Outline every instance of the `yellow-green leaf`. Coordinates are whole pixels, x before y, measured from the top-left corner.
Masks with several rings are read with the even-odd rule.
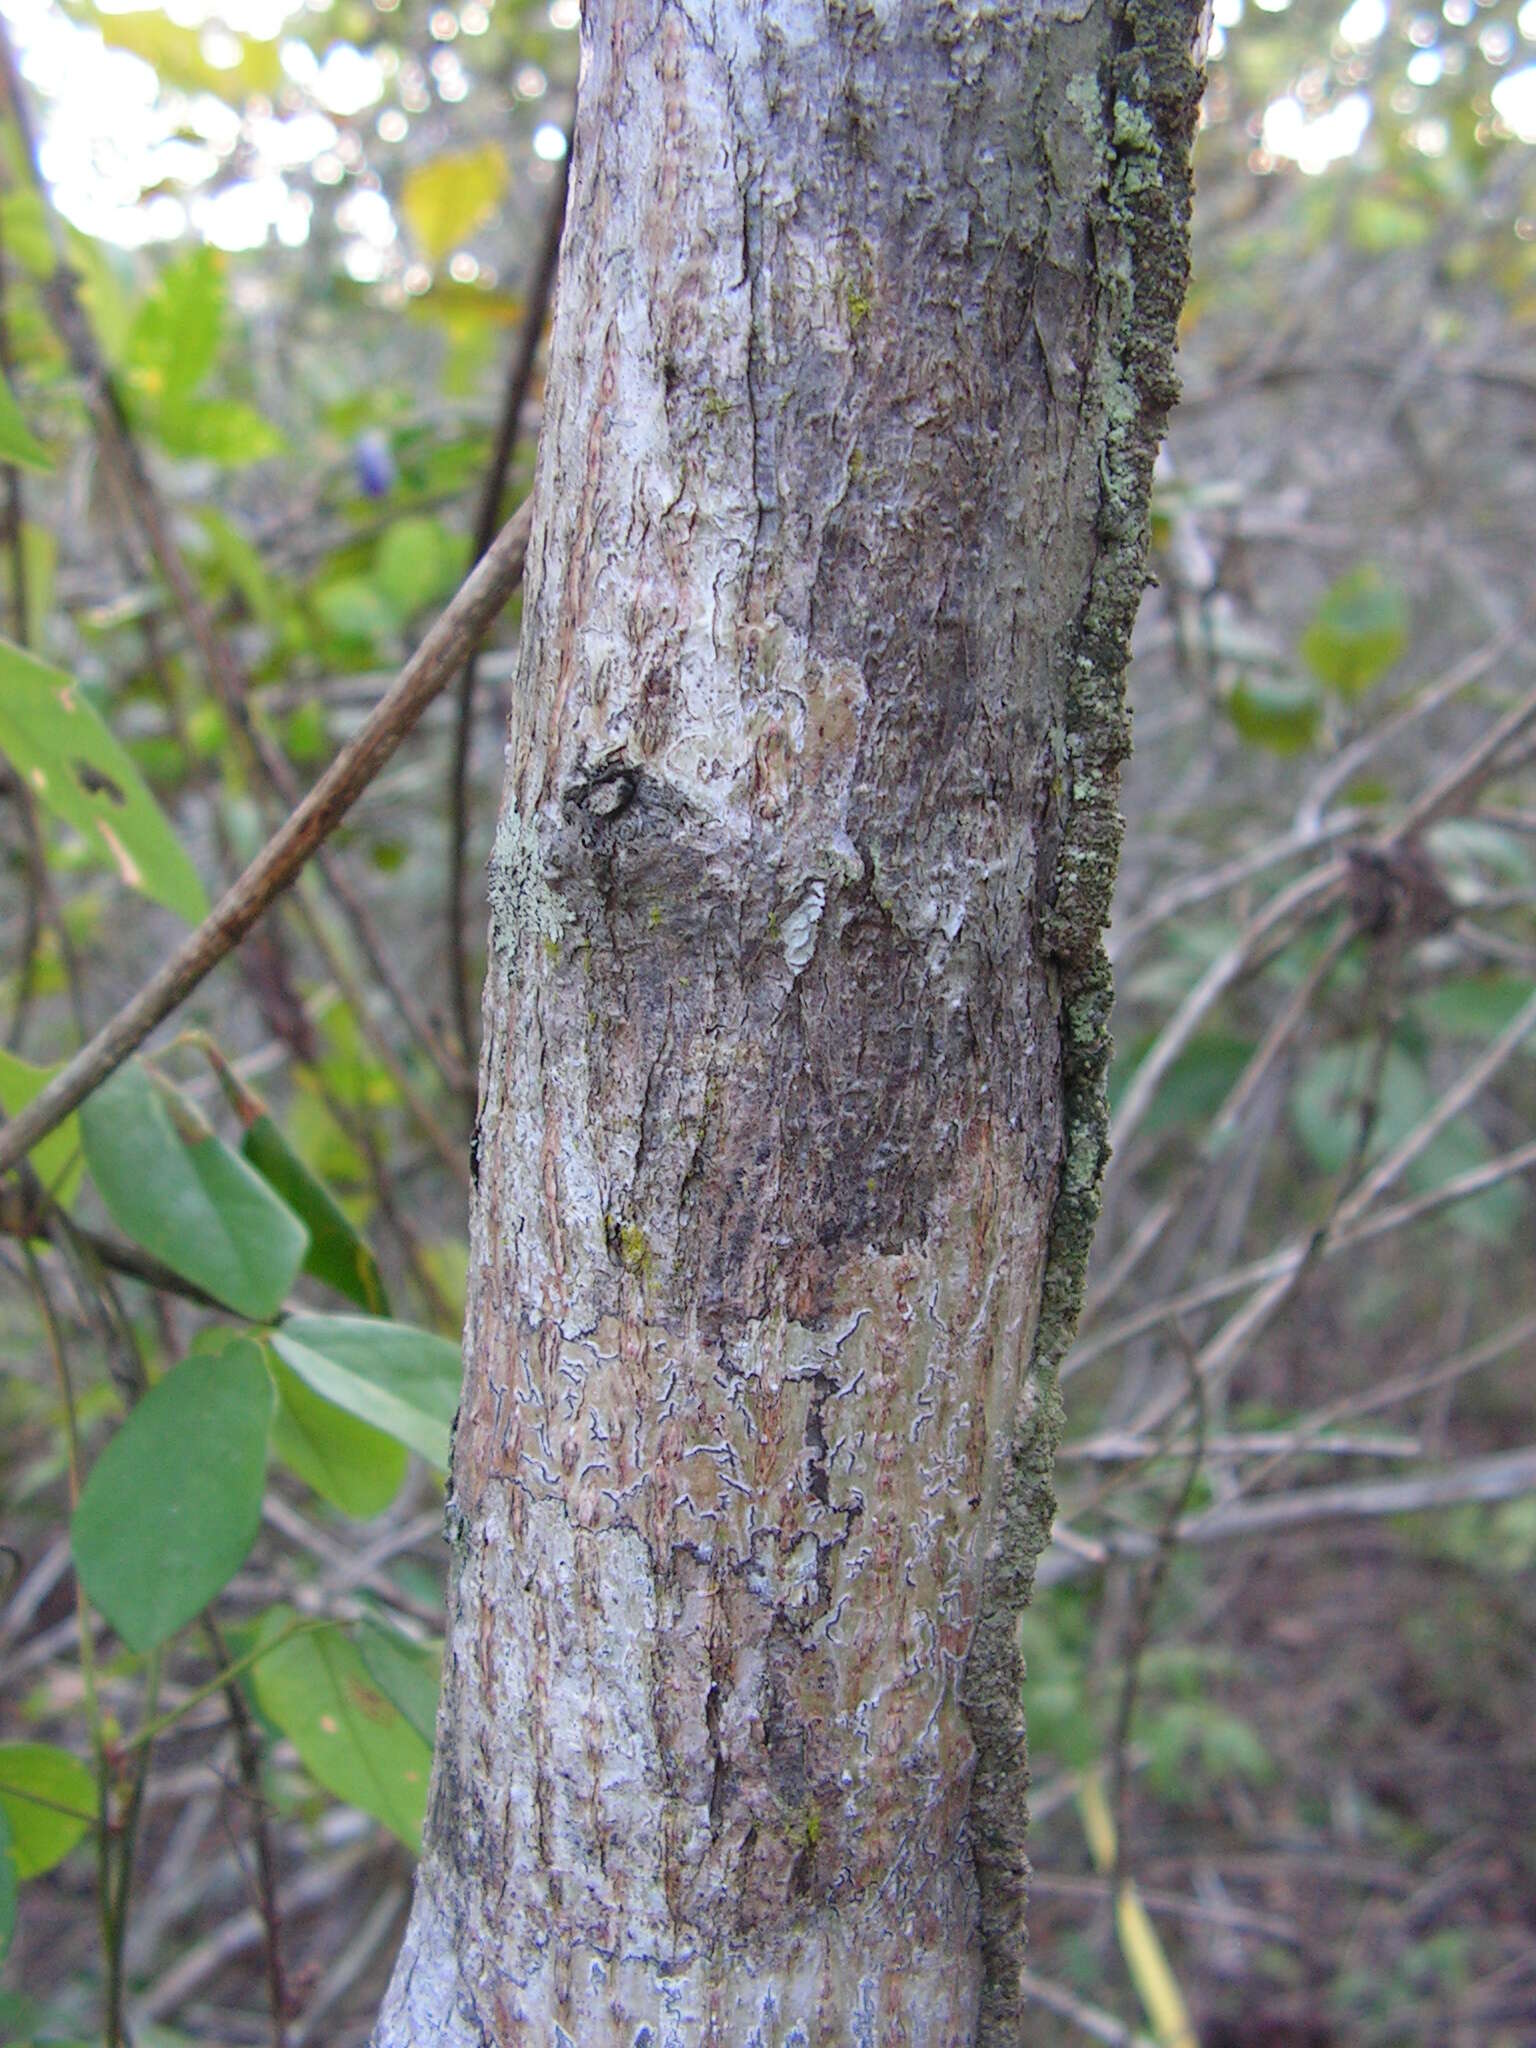
[[[24,1880],[49,1870],[64,1858],[93,1823],[96,1812],[96,1784],[88,1768],[69,1752],[41,1743],[0,1744],[0,1806],[8,1823],[11,1853],[18,1877]]]
[[[447,153],[417,167],[404,178],[400,205],[419,250],[427,261],[435,264],[488,221],[508,189],[508,171],[504,154],[492,143],[474,149]]]

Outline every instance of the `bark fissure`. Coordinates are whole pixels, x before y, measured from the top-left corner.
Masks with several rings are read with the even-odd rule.
[[[1182,272],[1193,16],[1183,5],[607,0],[586,9],[583,87],[526,598],[523,667],[496,858],[471,1306],[450,1508],[457,1563],[427,1853],[380,2041],[971,2047],[1019,2039],[1024,1761],[1013,1624],[1049,1521],[1055,1363],[1074,1312],[1100,1168],[1107,985],[1097,947],[1116,846],[1121,676]]]

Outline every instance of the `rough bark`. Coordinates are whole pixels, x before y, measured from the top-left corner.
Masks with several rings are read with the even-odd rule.
[[[455,1578],[431,1815],[412,1922],[376,2038],[381,2048],[525,2043],[966,2047],[1021,2039],[1024,1759],[1014,1622],[1049,1523],[1055,1363],[1073,1321],[1102,1160],[1106,986],[1098,943],[1115,857],[1125,644],[1140,590],[1151,455],[1171,395],[1171,334],[1183,287],[1197,15],[1183,0],[969,1],[588,0],[576,153],[530,555],[522,667],[496,852],[467,1359],[449,1509]]]

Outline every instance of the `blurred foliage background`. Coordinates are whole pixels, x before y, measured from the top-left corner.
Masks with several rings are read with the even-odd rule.
[[[1026,1624],[1036,1820],[1031,1977],[1041,2037],[1250,2048],[1522,2048],[1536,2037],[1536,1284],[1529,1177],[1536,1166],[1536,685],[1536,3],[1216,0],[1180,407],[1159,472],[1118,911],[1114,1159],[1082,1336],[1066,1364],[1059,1522]],[[0,1941],[0,2040],[361,2044],[402,1926],[430,1754],[445,1553],[438,1502],[457,1381],[484,896],[517,606],[477,668],[438,700],[297,890],[0,1197]],[[577,1],[243,0],[117,11],[83,0],[6,0],[0,193],[0,1106],[12,1116],[182,937],[367,715],[533,473],[542,332],[575,88]]]

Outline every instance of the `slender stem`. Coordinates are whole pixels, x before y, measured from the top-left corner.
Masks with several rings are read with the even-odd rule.
[[[144,1744],[135,1758],[129,1786],[115,1833],[115,1875],[106,1927],[106,2031],[109,2045],[129,2040],[124,2008],[126,1983],[124,1961],[135,1850],[151,1756],[151,1745]],[[159,1695],[162,1663],[161,1652],[158,1648],[149,1655],[145,1699],[145,1720],[153,1719]]]
[[[224,1691],[235,1739],[239,1771],[249,1811],[249,1820],[257,1864],[257,1904],[263,1927],[265,1968],[274,2048],[287,2048],[288,1993],[283,1965],[276,1865],[262,1784],[261,1745],[239,1685],[233,1677],[225,1677]],[[222,1677],[230,1669],[229,1653],[211,1612],[204,1616],[203,1627]]]
[[[111,1983],[113,1884],[112,1851],[111,1770],[104,1739],[94,1660],[94,1644],[86,1596],[76,1574],[75,1599],[83,1700],[95,1772],[97,1799],[97,1899],[103,1954],[109,1959],[105,2017],[107,2048],[120,2048],[121,2034],[113,2029],[115,2008]],[[78,1505],[82,1484],[78,1422],[73,1387],[59,1324],[40,1265],[29,1245],[23,1242],[22,1250],[60,1395],[64,1426],[70,1511]]]
[[[488,628],[521,579],[532,509],[527,502],[506,526],[366,722],[247,869],[176,953],[0,1133],[0,1171],[8,1170],[114,1071],[226,956],[297,874],[389,759]]]
[[[224,1690],[229,1681],[280,1647],[302,1635],[331,1624],[323,1617],[297,1619],[270,1639],[231,1661],[212,1679],[188,1692],[174,1708],[146,1723],[119,1745],[121,1751],[128,1752],[153,1741],[183,1718],[187,1713],[213,1695]]]

